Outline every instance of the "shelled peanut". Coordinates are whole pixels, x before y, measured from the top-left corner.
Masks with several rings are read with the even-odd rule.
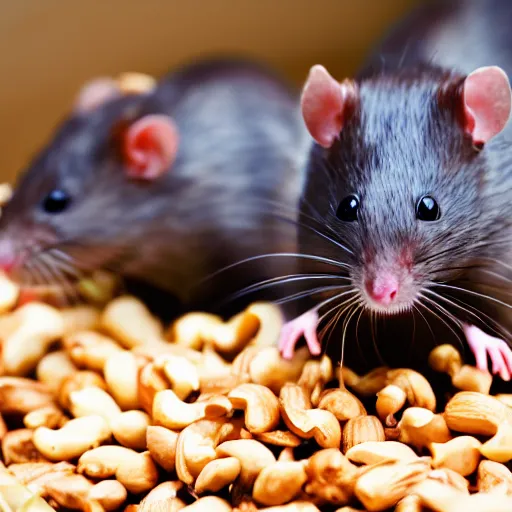
[[[444,411],[440,410],[429,382],[415,370],[380,368],[360,377],[345,367],[338,377],[328,358],[311,359],[305,347],[298,350],[291,361],[281,360],[276,344],[283,320],[276,306],[257,302],[227,322],[213,315],[194,312],[165,327],[135,297],[116,297],[103,308],[83,306],[61,310],[36,302],[1,314],[0,436],[4,466],[0,467],[0,495],[13,512],[22,508],[67,510],[143,512],[149,510],[315,511],[328,504],[342,511],[478,511],[484,501],[487,511],[512,510],[512,474],[504,464],[512,459],[512,411],[506,395],[491,397],[489,377],[461,364],[456,352],[445,347],[430,355],[433,368],[450,374],[454,388]]]

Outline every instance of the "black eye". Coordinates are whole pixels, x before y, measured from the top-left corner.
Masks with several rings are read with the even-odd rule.
[[[439,219],[441,214],[439,206],[435,199],[430,196],[426,195],[421,198],[418,202],[416,208],[416,215],[419,220],[426,221],[435,221]]]
[[[337,218],[343,221],[348,222],[352,222],[357,220],[357,216],[360,204],[358,196],[353,195],[349,195],[341,201],[338,207],[336,214]]]
[[[69,195],[64,191],[60,189],[55,189],[47,195],[43,201],[42,205],[44,210],[48,213],[59,213],[63,211],[67,208],[70,203],[71,199]]]

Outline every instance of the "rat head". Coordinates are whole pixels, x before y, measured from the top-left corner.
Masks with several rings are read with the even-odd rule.
[[[18,182],[13,196],[3,212],[0,222],[0,267],[22,284],[45,284],[61,281],[70,276],[76,277],[77,271],[100,268],[126,257],[128,249],[135,247],[150,222],[168,201],[163,196],[162,178],[172,169],[178,147],[178,133],[173,120],[166,115],[144,113],[146,102],[152,93],[124,95],[116,81],[104,79],[97,79],[86,85],[78,95],[73,114],[60,128],[47,148],[38,155]]]
[[[302,111],[305,124],[316,143],[312,149],[303,212],[323,224],[325,233],[330,240],[328,256],[344,263],[355,292],[370,311],[392,314],[411,309],[419,299],[429,300],[430,287],[437,282],[453,279],[476,258],[485,238],[499,228],[501,211],[488,203],[489,175],[495,172],[485,149],[505,127],[511,110],[511,92],[508,78],[499,67],[480,68],[467,76],[455,75],[433,67],[378,75],[357,81],[336,82],[322,66],[313,66],[302,93]]]

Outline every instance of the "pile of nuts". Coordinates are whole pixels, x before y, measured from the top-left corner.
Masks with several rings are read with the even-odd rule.
[[[0,282],[0,433],[2,456],[0,467],[0,511],[64,510],[144,512],[150,510],[269,512],[336,510],[340,512],[375,511],[512,512],[512,473],[506,466],[512,459],[512,395],[490,396],[491,376],[463,363],[457,350],[445,344],[432,351],[429,363],[434,370],[448,374],[453,385],[444,411],[439,410],[431,384],[420,374],[410,369],[379,368],[362,377],[345,368],[340,373],[326,357],[312,359],[305,347],[298,350],[291,361],[281,360],[276,344],[283,320],[276,306],[258,302],[226,322],[211,314],[189,313],[166,328],[133,296],[118,296],[102,308],[86,305],[60,309],[35,301],[16,307],[16,287],[4,278]]]

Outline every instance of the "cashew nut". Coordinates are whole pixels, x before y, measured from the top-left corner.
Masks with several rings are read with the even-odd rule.
[[[52,307],[42,303],[33,302],[24,305],[12,313],[12,329],[3,335],[2,359],[5,373],[9,375],[24,376],[34,369],[41,358],[48,350],[52,342],[61,337],[64,331],[64,321],[59,311]]]
[[[39,427],[34,431],[33,442],[35,446],[46,458],[56,461],[65,461],[78,457],[88,450],[100,444],[110,438],[111,431],[107,423],[103,417],[98,415],[91,415],[71,420],[58,430],[52,430],[46,427]]]
[[[115,299],[108,304],[104,310],[101,319],[101,327],[128,349],[140,345],[156,340],[161,339],[163,335],[163,328],[161,324],[150,312],[144,304],[134,297],[128,296],[123,296]]]
[[[131,449],[119,446],[112,445],[110,446],[100,446],[84,453],[79,459],[77,470],[79,472],[95,478],[108,478],[114,476],[131,493],[138,494],[149,490],[155,486],[158,480],[158,471],[149,453],[149,452],[138,453]]]
[[[247,383],[239,386],[231,391],[228,396],[234,408],[245,410],[245,423],[248,430],[252,433],[256,434],[270,431],[276,428],[280,420],[279,405],[279,401],[269,388],[261,385]]]

